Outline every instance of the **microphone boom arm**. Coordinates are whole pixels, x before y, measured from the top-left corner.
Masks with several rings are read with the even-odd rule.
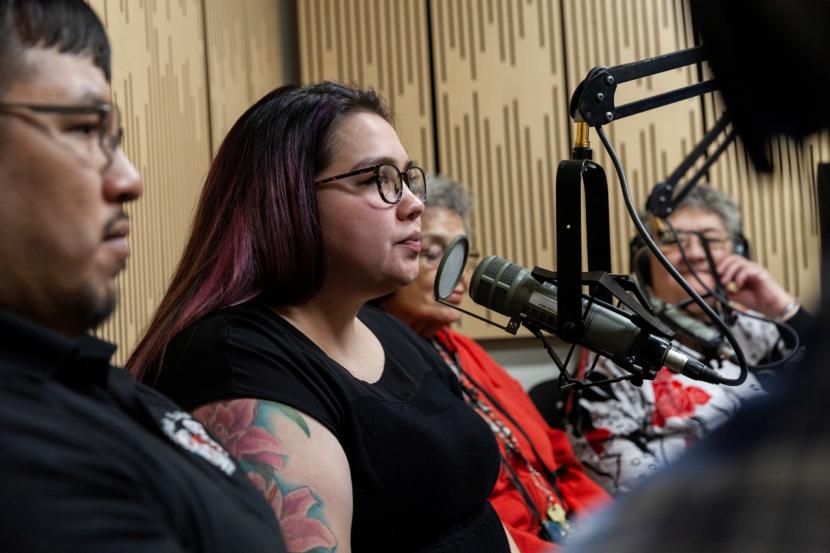
[[[577,87],[570,101],[570,113],[575,122],[585,122],[594,128],[623,118],[717,90],[717,82],[713,79],[649,97],[617,107],[615,103],[615,93],[619,84],[699,63],[705,61],[705,54],[700,46],[647,59],[619,65],[610,68],[602,67],[594,67]]]

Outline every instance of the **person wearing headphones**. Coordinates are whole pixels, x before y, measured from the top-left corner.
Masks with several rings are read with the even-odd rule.
[[[720,312],[740,344],[751,370],[744,384],[734,387],[705,383],[661,369],[653,381],[647,380],[639,387],[626,382],[601,385],[584,389],[567,418],[575,449],[591,476],[613,494],[627,491],[656,470],[681,455],[685,449],[731,417],[750,398],[767,393],[787,366],[786,362],[810,324],[811,317],[764,267],[748,258],[748,245],[742,234],[738,205],[722,192],[706,184],[695,187],[666,221],[647,220],[663,253],[693,288]],[[632,242],[631,268],[662,320],[675,330],[679,345],[728,374],[737,374],[733,350],[643,243],[636,238]],[[578,371],[594,381],[625,375],[624,369],[602,357],[591,372],[595,354],[583,350]]]

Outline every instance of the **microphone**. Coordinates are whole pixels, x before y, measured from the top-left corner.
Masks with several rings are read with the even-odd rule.
[[[638,325],[634,315],[599,300],[590,300],[583,296],[582,307],[584,322],[584,332],[578,343],[610,359],[627,370],[637,373],[636,367],[644,367],[653,374],[663,366],[675,373],[682,374],[693,379],[718,384],[723,378],[711,367],[674,348],[668,339],[646,331]],[[550,283],[539,283],[527,269],[497,256],[488,256],[477,265],[471,278],[469,294],[474,302],[503,315],[531,323],[552,334],[556,334],[558,312],[557,287]]]
[[[682,343],[699,351],[709,358],[725,359],[737,364],[737,360],[735,352],[731,345],[724,338],[716,328],[708,325],[703,321],[689,314],[679,306],[668,304],[659,305],[656,299],[655,304],[658,310],[658,317],[677,333],[677,339]]]

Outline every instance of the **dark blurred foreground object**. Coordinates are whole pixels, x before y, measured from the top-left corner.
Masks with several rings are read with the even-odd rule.
[[[585,553],[602,552],[697,552],[701,551],[769,553],[783,551],[816,552],[830,550],[830,474],[826,465],[830,456],[830,415],[825,405],[830,391],[830,374],[825,366],[830,350],[813,339],[808,349],[811,353],[786,392],[749,404],[729,422],[702,442],[677,463],[649,479],[641,487],[615,502],[614,509],[598,516],[582,527],[579,536],[587,539],[574,541],[565,551]],[[830,324],[825,307],[825,315],[816,330],[826,329]]]
[[[702,39],[703,46],[736,129],[757,169],[769,172],[772,167],[767,144],[774,135],[781,134],[798,139],[830,126],[830,70],[830,2],[823,0],[691,0],[693,19]]]

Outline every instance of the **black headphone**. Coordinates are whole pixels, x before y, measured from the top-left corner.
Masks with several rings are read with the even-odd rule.
[[[640,283],[650,286],[652,283],[649,257],[651,253],[640,235],[636,234],[629,243],[629,269],[631,273],[635,274]],[[734,245],[733,252],[750,260],[750,248],[748,240],[743,233],[739,232],[731,238]]]

